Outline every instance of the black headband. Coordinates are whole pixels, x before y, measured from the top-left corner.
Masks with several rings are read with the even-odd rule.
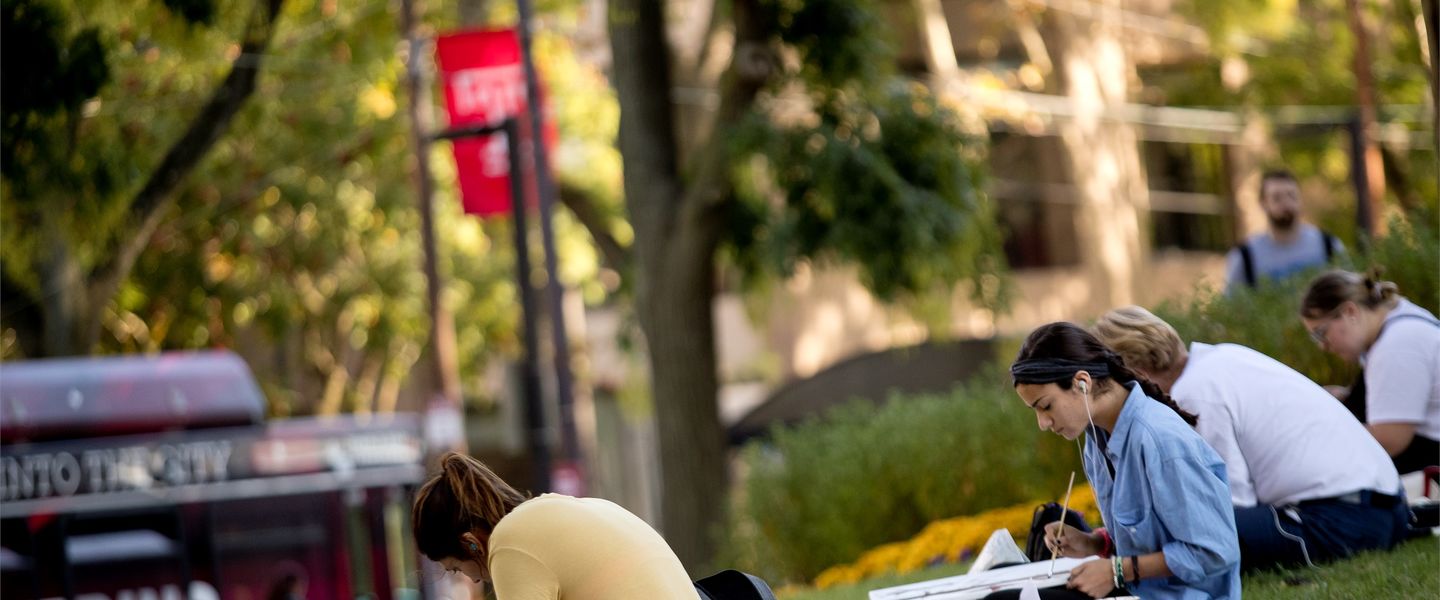
[[[1038,358],[1018,361],[1011,365],[1010,372],[1015,384],[1039,384],[1054,383],[1071,378],[1079,371],[1085,370],[1094,378],[1106,378],[1110,376],[1110,366],[1104,362],[1088,362],[1063,359]]]

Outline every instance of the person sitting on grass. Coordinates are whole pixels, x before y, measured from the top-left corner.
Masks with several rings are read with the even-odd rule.
[[[1011,370],[1016,392],[1025,405],[1034,411],[1040,428],[1073,440],[1085,434],[1082,462],[1107,528],[1088,533],[1059,521],[1046,525],[1046,543],[1056,554],[1076,558],[1097,555],[1102,559],[1080,563],[1070,573],[1066,589],[1042,589],[1041,598],[1094,597],[1135,594],[1147,599],[1241,598],[1240,557],[1223,461],[1191,427],[1196,417],[1184,411],[1151,382],[1133,372],[1121,357],[1079,326],[1062,322],[1041,326],[1027,337]],[[1018,591],[993,593],[991,598],[1016,597]]]
[[[1401,474],[1411,473],[1440,463],[1440,319],[1400,295],[1396,284],[1370,276],[1334,269],[1313,278],[1303,297],[1300,314],[1313,339],[1324,349],[1348,361],[1359,363],[1364,370],[1358,383],[1342,399],[1386,451]]]
[[[546,494],[528,500],[475,458],[452,452],[441,457],[441,472],[431,477],[417,492],[411,513],[417,550],[450,572],[460,573],[477,582],[492,581],[497,600],[625,600],[645,598],[698,598],[698,593],[677,556],[654,529],[624,508],[602,499]]]
[[[1192,343],[1187,348],[1173,327],[1142,307],[1130,306],[1106,312],[1091,329],[1101,341],[1120,354],[1137,375],[1152,380],[1182,408],[1200,416],[1195,430],[1213,447],[1225,462],[1241,552],[1242,569],[1246,571],[1344,558],[1363,550],[1391,548],[1405,538],[1409,515],[1398,475],[1387,454],[1352,415],[1319,385],[1273,358],[1241,345]]]

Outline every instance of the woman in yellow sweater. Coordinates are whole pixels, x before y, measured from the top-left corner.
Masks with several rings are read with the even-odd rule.
[[[458,572],[478,582],[491,581],[498,600],[610,600],[642,598],[698,598],[697,592],[676,555],[656,531],[638,517],[607,500],[547,494],[529,500],[472,457],[451,452],[441,457],[441,470],[419,489],[411,512],[417,550],[451,572]]]

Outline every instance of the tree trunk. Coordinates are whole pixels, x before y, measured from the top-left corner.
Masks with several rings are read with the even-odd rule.
[[[98,338],[99,315],[89,307],[89,295],[81,267],[70,246],[59,215],[47,211],[42,214],[43,238],[47,246],[36,265],[40,280],[39,311],[43,318],[41,350],[44,356],[66,356],[88,353]],[[91,322],[96,324],[96,336],[87,342]]]
[[[1232,227],[1233,239],[1238,242],[1253,234],[1263,231],[1266,225],[1264,213],[1259,204],[1259,187],[1263,172],[1262,165],[1276,154],[1271,133],[1265,116],[1254,110],[1245,111],[1244,124],[1237,143],[1222,146],[1231,195],[1231,209],[1234,216]]]
[[[1431,152],[1436,158],[1437,167],[1440,167],[1440,74],[1436,74],[1440,67],[1440,1],[1434,0],[1423,0],[1422,5],[1425,39],[1420,43],[1429,47],[1427,71],[1430,77],[1431,91],[1431,123],[1435,152]]]
[[[1142,269],[1149,208],[1148,186],[1134,127],[1114,117],[1129,99],[1130,82],[1135,76],[1135,67],[1123,44],[1121,25],[1111,11],[1100,10],[1095,18],[1050,12],[1049,20],[1054,64],[1075,115],[1060,127],[1061,139],[1067,151],[1071,175],[1077,190],[1079,208],[1077,218],[1079,247],[1085,249],[1080,258],[1092,285],[1090,306],[1109,307],[1132,303]],[[1117,5],[1117,0],[1108,0],[1102,4]]]
[[[691,227],[680,230],[662,247],[643,250],[641,259],[656,266],[643,272],[648,276],[639,297],[640,323],[646,337],[650,357],[652,390],[661,452],[660,463],[664,491],[661,505],[662,527],[668,540],[692,574],[712,557],[714,548],[711,527],[720,522],[724,508],[727,474],[724,459],[724,439],[718,419],[715,337],[712,314],[714,233]]]
[[[641,327],[647,338],[651,369],[651,388],[659,435],[662,485],[661,530],[684,564],[693,571],[705,565],[712,553],[711,530],[722,514],[726,476],[716,400],[718,389],[715,367],[714,329],[710,305],[713,292],[713,259],[719,228],[709,210],[693,210],[686,201],[697,202],[705,195],[687,195],[679,181],[663,8],[662,3],[639,0],[616,0],[609,13],[614,65],[613,81],[621,107],[619,142],[623,158],[626,201],[635,230],[636,288]]]
[[[1359,0],[1346,0],[1347,19],[1355,41],[1353,67],[1356,83],[1356,99],[1366,181],[1368,185],[1364,192],[1368,197],[1369,222],[1373,230],[1368,232],[1372,236],[1383,235],[1386,227],[1382,217],[1385,192],[1385,177],[1383,161],[1378,140],[1377,101],[1369,49],[1370,39],[1369,30]]]

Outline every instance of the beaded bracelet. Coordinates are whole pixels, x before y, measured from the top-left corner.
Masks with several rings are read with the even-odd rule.
[[[1112,562],[1114,574],[1113,581],[1115,589],[1119,589],[1124,588],[1123,567],[1123,558],[1117,555],[1112,558]]]

